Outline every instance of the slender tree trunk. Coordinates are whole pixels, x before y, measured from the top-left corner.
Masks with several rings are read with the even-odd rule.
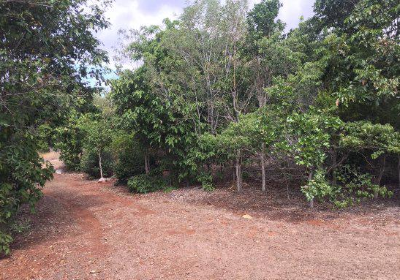
[[[149,155],[147,151],[144,158],[145,164],[145,173],[148,174],[149,174],[150,170],[150,164]]]
[[[262,191],[265,192],[266,190],[266,179],[265,162],[265,143],[262,143],[261,155],[260,156],[261,163],[262,179]]]
[[[100,171],[101,179],[103,179],[103,174],[102,161],[101,152],[98,152],[99,166]]]
[[[385,172],[386,162],[386,155],[384,155],[382,159],[382,162],[379,174],[377,181],[377,184],[380,185],[381,185],[381,181],[384,173]]]
[[[240,150],[238,150],[236,158],[236,179],[237,191],[240,192],[242,191],[242,178],[241,161],[241,154]]]
[[[308,180],[310,180],[308,181],[312,180],[313,176],[313,171],[311,170],[309,174]],[[314,199],[313,197],[310,201],[310,208],[313,208],[314,206]]]
[[[386,162],[386,155],[384,155],[382,159],[382,165],[381,163],[379,174],[376,182],[379,186],[381,185],[381,181],[384,173],[385,172]],[[375,191],[374,196],[375,199],[379,198],[378,197],[378,192]]]
[[[150,160],[150,156],[148,153],[147,158],[147,162],[148,170],[149,174],[151,170]]]
[[[232,182],[234,183],[236,180],[236,165],[235,164],[231,165],[234,166],[232,174]]]

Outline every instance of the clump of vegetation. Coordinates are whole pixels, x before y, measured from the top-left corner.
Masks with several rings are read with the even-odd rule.
[[[128,180],[128,184],[127,184],[130,191],[133,192],[143,194],[160,190],[165,189],[167,186],[166,180],[161,177],[147,174],[140,174],[142,175],[138,175],[134,176]]]
[[[126,184],[129,178],[138,175],[145,173],[145,157],[143,152],[138,144],[134,134],[131,134],[122,132],[114,136],[112,144],[112,148],[114,155],[115,160],[114,167],[114,174],[117,179],[119,184]]]

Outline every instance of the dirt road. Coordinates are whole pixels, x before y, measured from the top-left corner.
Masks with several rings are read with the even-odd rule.
[[[400,215],[398,207],[387,207],[378,211],[367,211],[363,213],[335,213],[287,208],[283,210],[270,205],[260,211],[247,207],[253,198],[244,194],[239,195],[227,190],[219,190],[214,193],[206,193],[197,189],[186,189],[140,196],[127,193],[123,188],[114,187],[111,182],[103,184],[86,180],[79,174],[56,174],[54,180],[48,183],[44,191],[45,195],[38,205],[37,215],[31,217],[32,226],[28,232],[17,237],[11,257],[0,260],[0,279],[203,279],[400,279]]]

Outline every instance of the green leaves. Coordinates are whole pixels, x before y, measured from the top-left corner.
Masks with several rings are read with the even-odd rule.
[[[84,80],[86,75],[100,76],[100,65],[107,60],[106,53],[99,48],[100,44],[91,31],[105,28],[108,24],[104,17],[104,11],[99,8],[100,2],[81,11],[82,7],[88,3],[84,0],[64,0],[60,1],[44,0],[39,2],[35,1],[0,1],[0,8],[0,89],[1,93],[0,106],[0,252],[9,252],[8,245],[11,241],[8,224],[22,204],[28,203],[33,210],[36,201],[41,197],[41,188],[52,176],[53,169],[40,158],[37,151],[53,141],[47,132],[65,123],[72,112],[86,111],[94,90],[86,88]],[[60,144],[64,151],[62,156],[67,165],[77,165],[81,148],[79,133],[75,133],[73,123],[66,130],[58,129],[59,133],[65,141]],[[71,152],[65,154],[67,143]]]
[[[43,187],[46,181],[52,178],[53,168],[48,164],[43,166],[43,161],[37,153],[37,144],[34,138],[28,133],[24,134],[19,133],[14,134],[11,142],[3,142],[2,149],[0,155],[0,230],[0,252],[9,253],[8,243],[12,241],[7,225],[11,221],[20,205],[25,204],[29,204],[33,206],[41,196],[41,187]]]
[[[164,179],[157,176],[149,175],[141,174],[143,175],[138,175],[134,176],[128,180],[128,187],[131,192],[139,193],[142,194],[152,192],[163,189],[165,189],[167,185],[166,181]]]
[[[307,185],[301,187],[301,191],[303,192],[309,202],[316,198],[321,199],[321,200],[327,197],[330,198],[334,197],[335,193],[334,187],[330,185],[327,181],[325,177],[325,170],[319,169],[318,169],[315,174],[311,180],[309,180]]]
[[[399,154],[400,150],[400,133],[397,131],[390,125],[373,124],[367,121],[361,121],[359,122],[350,122],[345,124],[344,132],[341,136],[340,143],[341,147],[358,151],[367,150],[372,151],[371,157],[374,159],[385,153],[390,153]]]

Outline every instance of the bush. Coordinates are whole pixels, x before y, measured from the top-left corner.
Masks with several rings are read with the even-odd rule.
[[[51,179],[54,170],[49,164],[45,164],[37,152],[37,144],[35,136],[23,133],[15,133],[11,139],[1,142],[1,138],[5,136],[0,134],[0,146],[2,150],[0,154],[0,254],[10,254],[9,244],[12,242],[12,231],[10,227],[20,206],[24,204],[29,204],[32,210],[35,204],[41,197],[41,189],[45,184],[47,180]]]
[[[355,203],[359,203],[363,199],[370,199],[380,197],[386,198],[387,197],[391,197],[393,193],[383,186],[378,185],[373,183],[373,176],[370,174],[361,172],[360,169],[350,165],[344,165],[337,170],[335,175],[337,178],[339,184],[336,197],[334,202],[337,207],[344,207],[353,205]]]
[[[1,231],[0,232],[0,258],[2,254],[8,255],[9,253],[10,255],[10,249],[9,245],[13,240],[11,236],[11,235],[5,233]]]
[[[206,191],[210,192],[215,190],[215,188],[212,181],[212,177],[211,174],[204,172],[205,173],[201,173],[198,177],[199,182],[201,183],[202,187],[203,190]]]
[[[120,151],[117,156],[117,160],[114,169],[115,175],[120,183],[127,183],[128,179],[134,176],[144,173],[144,157],[142,153],[138,149],[131,145],[124,148],[124,150]]]
[[[358,169],[349,165],[344,165],[335,172],[335,176],[337,180],[337,184],[335,185],[329,183],[326,179],[324,170],[318,170],[313,179],[309,181],[307,185],[302,187],[302,191],[310,202],[315,198],[321,201],[326,199],[333,203],[336,207],[341,208],[351,206],[356,203],[360,203],[363,199],[370,199],[379,197],[389,197],[394,194],[386,188],[373,183],[373,176],[367,173],[363,173]]]
[[[123,131],[119,131],[114,135],[111,149],[112,149],[115,160],[114,170],[114,174],[118,180],[118,184],[127,184],[128,179],[134,176],[146,173],[145,172],[144,165],[144,154],[140,145],[133,133],[124,133]]]
[[[140,193],[147,193],[157,191],[166,188],[167,184],[165,180],[162,178],[158,176],[143,174],[139,175],[134,176],[128,180],[128,187],[131,192]]]
[[[84,172],[93,178],[100,178],[100,173],[98,157],[97,153],[96,153],[92,150],[87,150],[85,149],[82,156],[80,165],[81,167],[81,171]],[[102,158],[103,176],[106,177],[111,177],[113,174],[113,159],[111,153],[108,151],[104,151],[102,154]]]

